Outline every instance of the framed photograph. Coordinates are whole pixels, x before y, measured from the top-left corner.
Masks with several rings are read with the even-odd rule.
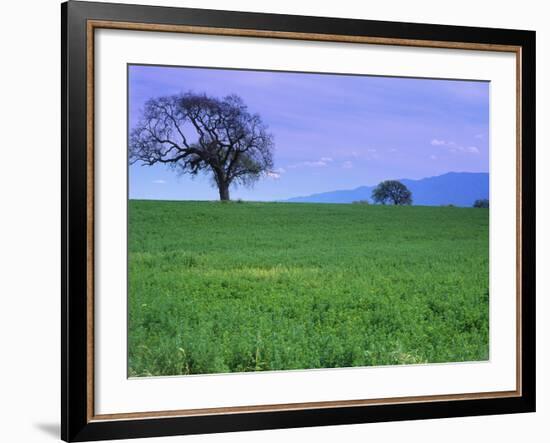
[[[526,412],[535,411],[535,32],[525,31],[69,1],[62,5],[62,434],[65,442]]]

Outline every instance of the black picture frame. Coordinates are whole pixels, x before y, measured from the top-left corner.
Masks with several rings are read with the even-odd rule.
[[[535,132],[535,32],[529,31],[360,20],[252,13],[70,1],[61,5],[62,113],[62,173],[61,178],[62,200],[62,253],[61,294],[62,308],[61,438],[66,441],[83,441],[283,428],[316,426],[529,412],[535,412]],[[88,322],[88,239],[87,222],[89,215],[87,203],[88,188],[87,133],[87,23],[91,20],[99,20],[137,23],[320,34],[428,41],[476,43],[490,45],[513,45],[521,49],[521,201],[521,319],[521,395],[508,397],[335,407],[225,414],[114,420],[95,420],[90,418],[88,393],[89,383],[88,339],[93,331]]]

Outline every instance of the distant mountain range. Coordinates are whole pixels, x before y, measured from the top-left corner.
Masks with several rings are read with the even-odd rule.
[[[403,179],[399,180],[412,192],[413,205],[439,206],[451,204],[457,206],[470,207],[478,199],[489,199],[489,173],[451,172],[438,176],[424,178],[419,180]],[[371,193],[375,186],[363,186],[350,190],[342,190],[313,194],[309,196],[297,197],[286,200],[288,202],[333,203],[350,203],[360,200],[367,200],[372,203]]]

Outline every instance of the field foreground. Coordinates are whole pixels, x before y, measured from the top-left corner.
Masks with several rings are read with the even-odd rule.
[[[129,376],[148,376],[447,362],[487,360],[489,351],[488,238],[488,210],[445,207],[399,207],[330,204],[136,201],[129,202],[129,299]]]

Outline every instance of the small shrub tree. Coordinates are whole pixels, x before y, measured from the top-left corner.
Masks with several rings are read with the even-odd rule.
[[[473,205],[474,208],[489,208],[489,200],[487,199],[479,199],[475,201]]]
[[[405,205],[412,205],[412,193],[405,185],[398,181],[394,180],[387,180],[378,184],[378,186],[372,191],[372,198],[374,202],[382,204]]]

